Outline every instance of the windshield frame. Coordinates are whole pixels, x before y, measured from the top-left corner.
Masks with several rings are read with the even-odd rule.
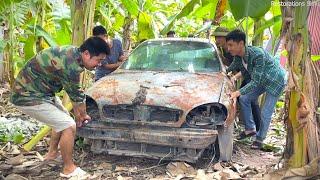
[[[124,70],[145,71],[152,71],[177,72],[181,72],[202,73],[211,73],[220,72],[225,70],[221,63],[221,59],[220,54],[217,49],[216,46],[207,39],[189,38],[161,38],[163,39],[158,39],[148,40],[142,43],[135,48],[130,55],[128,60],[119,67],[119,69]],[[186,69],[169,69],[171,70],[162,69],[140,68],[127,68],[128,64],[128,61],[130,61],[130,56],[133,54],[142,47],[145,47],[149,45],[147,44],[158,43],[181,43],[179,42],[186,43],[192,43],[190,44],[197,43],[205,45],[203,46],[207,45],[208,47],[203,49],[211,48],[212,58],[212,62],[214,62],[214,65],[212,65],[212,70],[213,71],[209,70],[210,66],[209,68],[208,66],[208,70],[203,71],[197,70],[199,69],[193,71],[187,70],[185,66],[183,67]],[[191,58],[193,63],[197,62],[195,61]],[[210,56],[207,61],[211,59]]]

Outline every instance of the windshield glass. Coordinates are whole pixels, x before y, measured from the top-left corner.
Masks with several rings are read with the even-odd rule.
[[[216,72],[220,71],[220,63],[217,57],[217,55],[213,47],[208,43],[203,42],[187,41],[152,41],[150,42],[145,42],[132,52],[127,61],[122,65],[121,69],[139,70],[162,71],[174,71],[197,72]]]

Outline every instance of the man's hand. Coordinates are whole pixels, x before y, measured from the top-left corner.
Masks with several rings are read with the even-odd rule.
[[[77,127],[81,127],[85,124],[88,123],[91,119],[91,117],[87,114],[86,109],[86,104],[84,103],[74,103],[73,105],[73,109],[77,125]]]
[[[126,55],[121,55],[119,58],[119,62],[123,62],[127,60],[128,58],[128,56]]]
[[[231,100],[237,101],[235,100],[237,100],[237,96],[238,98],[241,94],[240,91],[236,91],[234,92],[233,92],[229,95]]]
[[[77,127],[81,127],[88,123],[90,120],[91,122],[91,117],[87,114],[84,115],[80,117],[78,117],[78,120],[76,117]]]
[[[235,85],[236,81],[237,81],[237,77],[235,76],[231,76],[230,79],[233,85]]]

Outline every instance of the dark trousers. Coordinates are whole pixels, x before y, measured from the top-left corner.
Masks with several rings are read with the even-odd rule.
[[[253,102],[251,102],[251,106],[253,119],[255,123],[256,127],[256,132],[258,132],[260,128],[261,118],[261,113],[259,105],[258,100],[257,100]],[[250,82],[250,80],[243,80],[241,84],[240,88],[244,87],[246,84]]]

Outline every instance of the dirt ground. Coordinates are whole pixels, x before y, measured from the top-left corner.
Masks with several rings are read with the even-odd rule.
[[[189,164],[181,162],[175,162],[154,160],[143,158],[138,158],[118,156],[113,156],[105,154],[95,154],[91,153],[88,146],[76,145],[74,158],[77,164],[92,175],[91,179],[115,179],[119,180],[138,179],[219,179],[223,178],[240,179],[260,179],[269,171],[277,167],[282,154],[279,152],[268,152],[250,149],[250,140],[243,142],[235,141],[234,148],[234,152],[232,162],[219,162],[215,161],[211,164],[211,157],[205,156],[195,164]],[[48,148],[47,139],[43,140],[30,152],[23,152],[22,145],[16,145],[12,143],[0,143],[0,180],[3,179],[9,180],[32,179],[36,180],[41,179],[61,179],[59,175],[62,167],[61,159],[56,161],[46,162],[41,161]],[[13,117],[24,119],[29,119],[24,115],[15,109],[8,101],[8,97],[9,91],[4,88],[0,88],[0,94],[1,98],[0,103],[0,118],[5,118],[9,119]],[[267,141],[283,148],[285,142],[283,132],[274,139],[274,134],[270,133]],[[276,121],[271,128],[271,132],[280,132],[285,131],[276,124],[282,122]]]
[[[87,149],[85,150],[77,148],[75,156],[76,161],[81,167],[92,175],[92,179],[174,179],[178,177],[175,174],[171,175],[168,171],[168,164],[174,163],[169,161],[159,162],[159,160],[154,160],[142,158],[125,157],[119,156],[114,156],[103,154],[93,154]],[[201,159],[197,164],[188,164],[196,171],[201,169],[208,173],[221,170],[221,169],[214,167],[219,164],[225,169],[230,169],[243,178],[255,177],[259,179],[266,173],[268,169],[271,169],[279,162],[280,156],[275,156],[273,152],[265,152],[258,150],[252,150],[246,145],[235,143],[235,153],[233,157],[233,161],[229,163],[218,163],[216,162],[209,165],[211,159],[205,158]],[[43,165],[34,153],[38,152],[41,154],[45,154],[45,149],[38,146],[39,151],[35,151],[27,153],[19,153],[23,155],[24,162],[31,162],[34,164],[24,168],[19,168],[16,166],[12,166],[4,171],[3,166],[11,157],[11,155],[1,159],[0,169],[2,168],[0,179],[15,174],[21,176],[18,179],[23,177],[27,179],[63,179],[58,176],[62,166],[61,161],[51,162],[44,164]],[[188,174],[188,172],[183,172],[184,176],[184,179],[193,179],[196,175]],[[182,167],[175,170],[177,171],[181,171]],[[238,169],[246,169],[250,172]],[[15,176],[15,180],[19,176]]]

